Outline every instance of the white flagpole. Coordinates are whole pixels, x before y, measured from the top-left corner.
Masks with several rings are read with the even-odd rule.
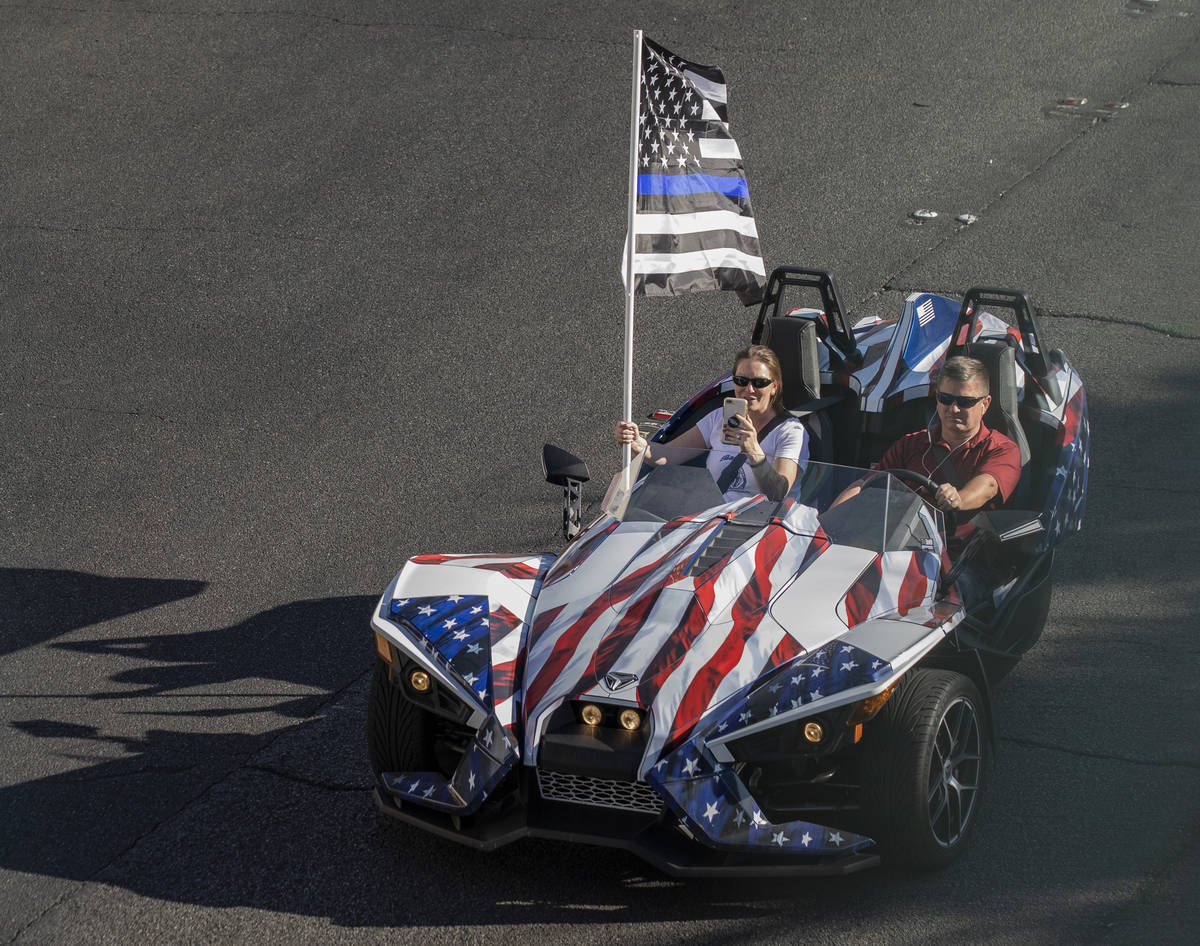
[[[640,96],[643,32],[639,29],[634,31],[633,81],[632,87],[631,110],[629,176],[629,193],[627,223],[627,241],[625,262],[626,286],[624,357],[623,415],[625,421],[632,422],[633,402],[633,361],[635,278],[633,268],[635,241],[634,229],[637,191],[637,167],[639,136]],[[628,469],[631,457],[631,447],[625,444],[622,448],[623,468]]]

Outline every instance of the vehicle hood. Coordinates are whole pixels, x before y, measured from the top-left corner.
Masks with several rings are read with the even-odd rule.
[[[642,770],[686,741],[705,720],[715,721],[720,706],[744,693],[769,672],[846,635],[851,628],[883,613],[930,604],[939,567],[936,557],[914,553],[878,553],[831,543],[811,508],[788,501],[761,528],[727,542],[728,552],[711,549],[750,503],[734,503],[715,514],[685,517],[663,524],[616,521],[590,529],[590,538],[571,550],[549,571],[533,611],[523,674],[524,755],[532,759],[549,714],[568,701],[583,700],[639,707],[649,715],[651,724]],[[912,629],[910,636],[925,636],[929,628]]]

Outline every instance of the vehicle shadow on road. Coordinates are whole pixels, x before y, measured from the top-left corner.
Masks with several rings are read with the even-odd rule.
[[[9,698],[7,745],[14,759],[36,759],[33,769],[57,773],[0,788],[0,868],[75,880],[89,880],[129,849],[133,843],[234,772],[301,719],[311,719],[367,666],[373,649],[364,628],[374,597],[353,596],[292,602],[221,629],[172,632],[178,617],[164,631],[125,636],[95,636],[45,644],[63,673],[53,693],[39,693],[49,682],[45,678]],[[205,582],[110,579],[70,572],[11,573],[6,587],[19,587],[27,594],[9,615],[17,641],[49,641],[70,629],[198,593]],[[38,606],[65,591],[90,590],[89,603],[62,609],[50,632],[42,627]],[[77,683],[92,668],[115,668],[83,690]],[[224,817],[253,821],[253,805],[244,805]],[[186,901],[186,863],[180,863],[180,895]],[[161,618],[144,614],[138,626],[154,628]],[[22,715],[26,705],[43,710],[41,716]]]
[[[207,585],[204,581],[104,576],[77,571],[28,568],[0,568],[0,658],[23,648],[49,641],[75,630],[202,593]]]

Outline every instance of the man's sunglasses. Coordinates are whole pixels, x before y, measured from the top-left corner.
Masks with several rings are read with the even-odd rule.
[[[754,378],[738,375],[732,377],[733,383],[737,386],[744,387],[752,385],[756,389],[762,390],[773,383],[773,379],[756,377]]]
[[[987,395],[974,397],[961,395],[953,395],[939,390],[936,394],[937,400],[940,404],[948,406],[954,404],[964,410],[969,409],[984,399]]]

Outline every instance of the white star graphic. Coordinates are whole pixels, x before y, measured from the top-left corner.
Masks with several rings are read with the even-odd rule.
[[[467,652],[473,654],[477,654],[481,652],[482,648],[478,643],[473,643],[467,647]]]
[[[468,781],[469,789],[473,790],[475,786],[475,775],[474,771],[469,773]]]
[[[842,645],[840,652],[843,653],[852,653],[854,648],[850,645]]]
[[[881,664],[881,660],[876,659],[871,662],[871,669],[877,669]]]
[[[751,719],[752,714],[748,710],[739,714],[739,722],[745,722]]]
[[[443,625],[447,630],[452,629],[457,626],[457,622],[452,618],[446,620]]]
[[[772,839],[772,843],[776,844],[781,847],[789,840],[785,835],[783,831],[778,832],[773,834]]]
[[[740,827],[745,823],[745,815],[743,810],[739,808],[736,812],[734,817],[734,821],[736,825]]]
[[[448,596],[447,600],[453,603],[457,603],[462,600],[462,596],[456,594]]]
[[[483,742],[485,746],[489,748],[492,746],[493,739],[493,735],[490,728],[485,731]]]
[[[714,818],[718,815],[719,811],[718,805],[714,802],[707,805],[703,817],[707,818],[711,826]]]
[[[778,706],[772,706],[769,712],[769,716],[772,717],[776,716],[778,712]]]
[[[716,732],[720,733],[724,731],[728,728],[728,722],[724,721],[717,727]]]
[[[435,610],[432,606],[423,606],[418,609],[418,613],[423,616],[429,616],[433,614]]]
[[[768,823],[762,815],[760,810],[756,808],[753,813],[752,818],[752,823],[757,826],[764,826]]]
[[[818,689],[810,691],[809,698],[810,696],[810,700],[816,700],[822,697],[821,691]]]
[[[412,782],[408,789],[408,793],[415,793],[420,785],[420,780]]]
[[[840,845],[844,839],[838,832],[834,832],[833,834],[829,835],[829,841],[836,846]]]
[[[478,678],[475,674],[470,674],[465,677],[465,680],[469,686],[473,686]]]
[[[409,599],[406,598],[402,599],[396,599],[394,602],[395,605],[399,607],[403,607],[409,604]]]
[[[470,609],[470,614],[476,614],[480,613],[483,609],[481,605],[478,605]]]
[[[813,677],[819,674],[824,673],[826,668],[820,666],[816,666],[811,669],[811,673]]]
[[[801,839],[801,843],[806,847],[810,844],[812,839],[810,834],[806,831],[803,835]]]
[[[478,690],[477,694],[481,700],[486,700],[486,692],[483,690]]]
[[[464,630],[460,630],[453,635],[455,640],[464,640],[469,637],[469,633]]]
[[[855,661],[851,660],[852,661],[845,662],[841,664],[841,670],[848,672],[859,666]]]
[[[422,796],[427,798],[431,796],[434,791],[435,786],[431,784],[431,785],[422,792]]]
[[[690,759],[685,762],[684,769],[685,774],[691,775],[696,773],[698,766],[698,759]]]
[[[804,681],[804,676],[801,672],[791,677],[790,684],[797,685]]]

